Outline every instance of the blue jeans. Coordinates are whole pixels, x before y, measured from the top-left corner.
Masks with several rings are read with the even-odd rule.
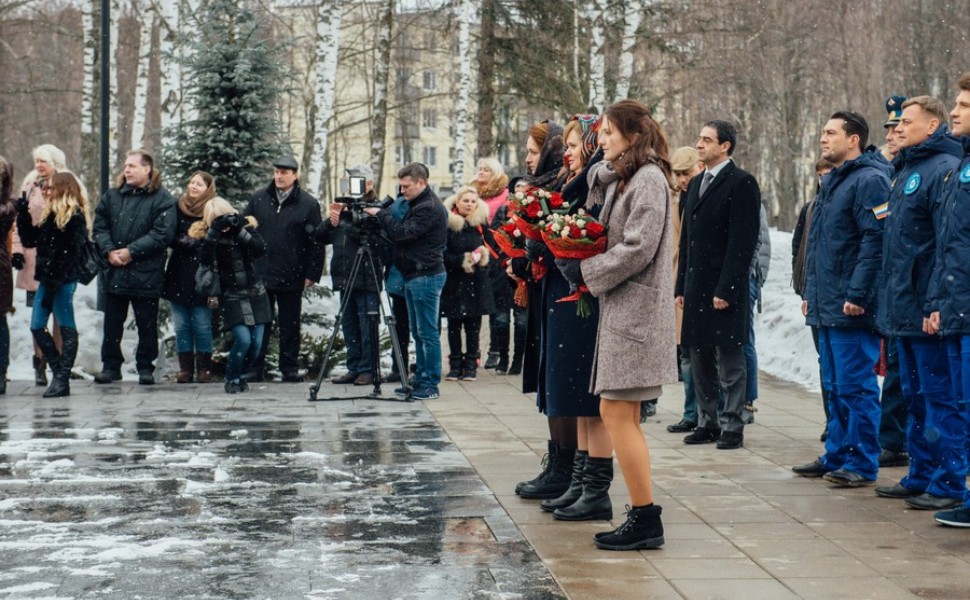
[[[909,403],[909,419],[907,433],[907,446],[910,458],[909,474],[900,481],[904,487],[917,491],[925,491],[940,497],[963,499],[966,493],[967,454],[966,449],[966,421],[958,407],[951,384],[949,358],[946,343],[939,337],[908,337],[896,339],[902,390]]]
[[[373,315],[374,322],[379,322],[379,298],[376,292],[357,290],[341,293],[342,301],[346,303],[342,321],[342,331],[346,347],[347,365],[348,372],[354,374],[373,373],[374,368],[371,363],[371,335],[369,314]]]
[[[879,358],[880,338],[874,333],[865,329],[820,327],[819,334],[822,387],[828,391],[830,408],[825,453],[819,460],[827,470],[844,469],[875,481],[878,471],[878,430],[881,413],[878,383],[874,368]]]
[[[685,398],[684,407],[683,420],[697,423],[698,418],[693,379],[690,362],[690,355],[686,348],[682,347],[679,358],[681,374],[683,381]]]
[[[746,376],[745,401],[748,403],[754,402],[758,397],[758,361],[755,343],[755,330],[754,321],[757,303],[758,289],[757,278],[753,274],[749,276],[749,307],[750,311],[749,328],[749,336],[743,347],[746,370]]]
[[[211,354],[213,349],[213,339],[211,327],[211,310],[204,306],[189,306],[171,301],[171,306],[176,342],[176,352],[181,353],[188,353],[195,352]]]
[[[40,283],[34,297],[30,326],[31,330],[42,330],[46,328],[51,314],[53,313],[59,326],[76,329],[73,305],[73,298],[77,285],[76,281],[62,284],[54,293],[53,307],[49,309],[43,307],[43,299],[48,292],[44,284]]]
[[[249,326],[241,323],[232,327],[233,343],[227,358],[225,380],[237,382],[252,368],[260,352],[265,328],[264,324]]]
[[[415,342],[416,354],[416,369],[413,387],[418,391],[436,388],[441,379],[442,358],[439,325],[440,297],[446,278],[445,272],[440,274],[423,276],[405,280],[405,291],[411,334]]]

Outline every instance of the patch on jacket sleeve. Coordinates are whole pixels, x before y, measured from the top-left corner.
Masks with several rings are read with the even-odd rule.
[[[887,217],[889,213],[889,203],[887,202],[882,204],[871,209],[875,217],[879,220],[883,219]]]

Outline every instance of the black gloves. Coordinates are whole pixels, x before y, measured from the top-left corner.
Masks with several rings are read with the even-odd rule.
[[[23,269],[25,265],[25,258],[24,254],[20,253],[14,253],[11,258],[11,264],[14,269],[19,270]]]
[[[558,259],[554,260],[557,267],[569,283],[572,291],[576,291],[583,282],[581,267],[581,260],[577,259]]]
[[[25,214],[28,212],[29,202],[25,191],[17,201],[15,206],[18,213]]]
[[[536,240],[529,238],[527,238],[525,242],[525,247],[526,257],[529,261],[536,262],[539,260],[542,255],[544,244]]]

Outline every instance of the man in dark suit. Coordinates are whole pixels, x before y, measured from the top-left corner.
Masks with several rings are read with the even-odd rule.
[[[683,440],[688,444],[717,443],[718,449],[734,449],[742,446],[744,422],[742,415],[745,403],[746,371],[743,346],[748,337],[749,320],[748,273],[759,235],[761,195],[759,185],[752,175],[734,165],[730,158],[736,148],[736,129],[728,122],[715,120],[704,124],[696,145],[704,171],[692,179],[687,189],[680,244],[680,260],[675,291],[676,301],[684,310],[681,345],[688,348],[698,407],[698,428]],[[723,394],[724,405],[719,416],[718,403]]]

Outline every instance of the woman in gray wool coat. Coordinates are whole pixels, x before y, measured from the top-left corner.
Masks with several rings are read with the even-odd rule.
[[[605,159],[593,167],[588,175],[591,189],[587,202],[606,199],[599,219],[607,225],[607,251],[587,260],[557,260],[557,264],[574,283],[584,282],[600,303],[599,323],[590,392],[601,395],[600,413],[609,433],[632,500],[626,521],[615,530],[596,534],[596,546],[610,550],[631,550],[660,547],[664,542],[660,507],[653,504],[649,451],[639,423],[640,402],[660,396],[663,384],[677,381],[674,304],[670,293],[673,288],[668,150],[664,134],[643,104],[625,99],[605,109],[599,142]]]

